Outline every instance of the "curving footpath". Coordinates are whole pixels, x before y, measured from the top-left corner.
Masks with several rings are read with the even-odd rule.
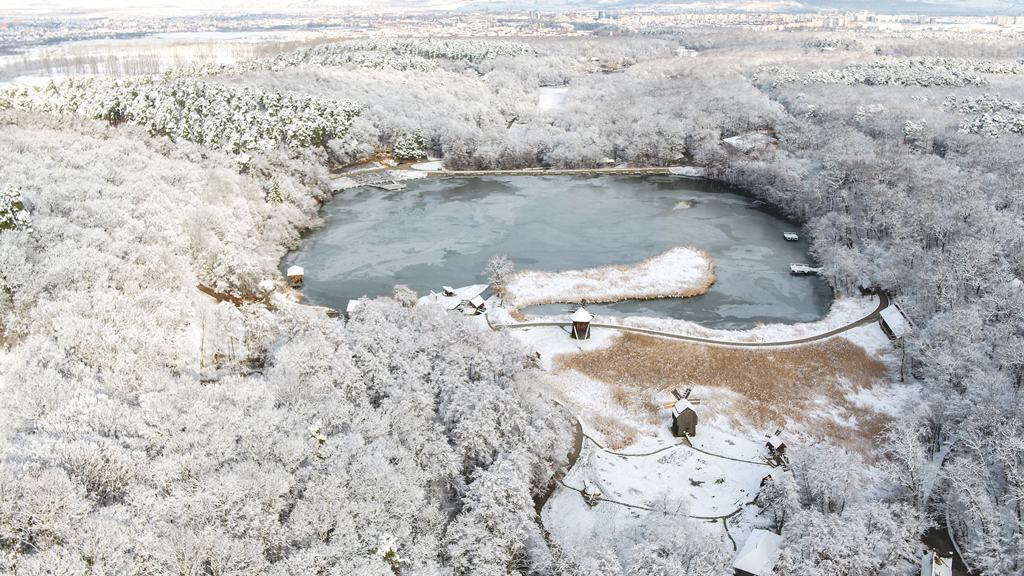
[[[802,338],[782,341],[737,341],[719,340],[616,324],[590,323],[592,328],[604,328],[664,338],[715,346],[760,348],[761,347],[779,347],[800,345],[825,340],[869,323],[877,321],[880,317],[880,312],[889,305],[889,297],[883,293],[878,293],[879,304],[871,313],[855,321],[826,332]],[[572,322],[529,322],[513,324],[493,324],[486,317],[488,326],[493,330],[510,329],[526,329],[536,327],[570,327]]]

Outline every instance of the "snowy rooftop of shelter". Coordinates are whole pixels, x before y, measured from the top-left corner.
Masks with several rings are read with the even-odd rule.
[[[477,295],[470,299],[469,300],[469,304],[476,308],[480,308],[484,306],[485,302],[483,298],[479,295]]]
[[[362,299],[353,299],[348,301],[346,308],[346,313],[351,313],[357,310],[362,304]]]
[[[911,330],[911,326],[907,319],[900,309],[895,304],[891,304],[880,312],[880,315],[894,335],[899,338]]]
[[[774,435],[768,438],[767,443],[773,447],[771,448],[777,449],[785,444],[780,435]]]
[[[301,266],[293,265],[287,269],[286,274],[288,276],[300,276],[304,274],[304,270]]]
[[[589,322],[593,320],[593,315],[583,307],[581,305],[571,316],[571,321],[576,322]]]
[[[751,532],[742,548],[736,556],[733,567],[738,570],[757,576],[769,576],[773,571],[778,558],[781,544],[781,537],[777,534],[766,530],[756,529]]]
[[[674,405],[672,411],[672,416],[676,417],[680,414],[687,409],[692,409],[695,413],[696,411],[692,403],[691,403],[686,399],[679,399]]]
[[[443,290],[451,289],[453,296],[446,296],[442,293],[437,293],[433,292],[420,298],[416,304],[440,303],[447,310],[454,310],[460,306],[463,302],[472,300],[479,297],[489,286],[485,284],[478,284],[452,289],[446,285]]]
[[[927,551],[922,558],[921,569],[920,576],[952,576],[952,558],[945,558],[934,553],[934,551]]]

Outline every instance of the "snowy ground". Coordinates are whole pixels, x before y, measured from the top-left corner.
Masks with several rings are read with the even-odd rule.
[[[430,161],[421,162],[413,164],[409,167],[413,170],[430,172],[433,171],[440,171],[444,170],[443,161],[441,160],[428,160]]]
[[[627,504],[651,508],[662,497],[687,503],[689,515],[700,517],[717,517],[729,515],[755,498],[761,481],[772,469],[768,466],[731,460],[702,453],[683,445],[677,445],[657,453],[647,455],[625,456],[604,451],[591,442],[586,442],[576,464],[563,480],[566,486],[577,489],[599,489],[604,498]]]
[[[569,88],[565,86],[550,86],[548,87],[540,87],[538,90],[538,97],[537,112],[551,112],[556,111],[561,108],[568,93]]]
[[[561,302],[612,302],[628,300],[694,296],[706,292],[714,280],[714,265],[706,251],[686,247],[676,247],[660,255],[649,258],[633,266],[607,266],[588,269],[557,272],[523,271],[516,274],[508,281],[505,290],[506,303],[515,309],[532,305]]]
[[[706,168],[697,166],[675,166],[669,168],[670,174],[691,178],[702,178],[706,176]]]
[[[586,439],[579,458],[542,510],[542,521],[552,536],[566,546],[581,540],[596,538],[628,548],[637,543],[642,536],[638,529],[649,511],[628,506],[651,508],[664,497],[685,504],[684,513],[690,516],[715,517],[732,515],[739,509],[739,514],[727,520],[731,535],[734,522],[739,524],[739,532],[745,537],[757,516],[746,507],[756,496],[762,478],[773,470],[770,466],[747,462],[741,462],[702,453],[689,447],[668,435],[658,438],[648,438],[629,450],[630,456],[611,453]],[[708,439],[708,444],[728,447],[741,456],[750,456],[755,463],[764,456],[765,450],[758,443],[743,439],[709,424],[697,434]],[[578,490],[586,487],[589,491],[599,490],[605,500],[592,507],[587,505]],[[727,529],[721,520],[697,520],[709,534],[720,535]],[[587,434],[592,434],[585,423]]]

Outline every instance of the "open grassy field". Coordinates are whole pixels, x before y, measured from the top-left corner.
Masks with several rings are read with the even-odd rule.
[[[659,405],[651,400],[654,393],[695,386],[710,412],[723,415],[740,424],[751,424],[760,428],[789,425],[796,425],[855,449],[865,449],[888,421],[888,417],[856,402],[854,398],[860,390],[869,390],[886,373],[884,364],[868,355],[862,348],[840,337],[805,346],[769,350],[707,346],[624,333],[609,348],[556,357],[555,371],[574,370],[612,385],[612,397],[631,412],[650,417],[656,415]],[[607,421],[602,428],[611,428]]]

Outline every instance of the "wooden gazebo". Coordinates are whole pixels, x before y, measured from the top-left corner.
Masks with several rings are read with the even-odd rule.
[[[580,340],[589,339],[590,335],[590,324],[594,317],[582,305],[571,315],[572,329],[571,334],[573,338]]]

